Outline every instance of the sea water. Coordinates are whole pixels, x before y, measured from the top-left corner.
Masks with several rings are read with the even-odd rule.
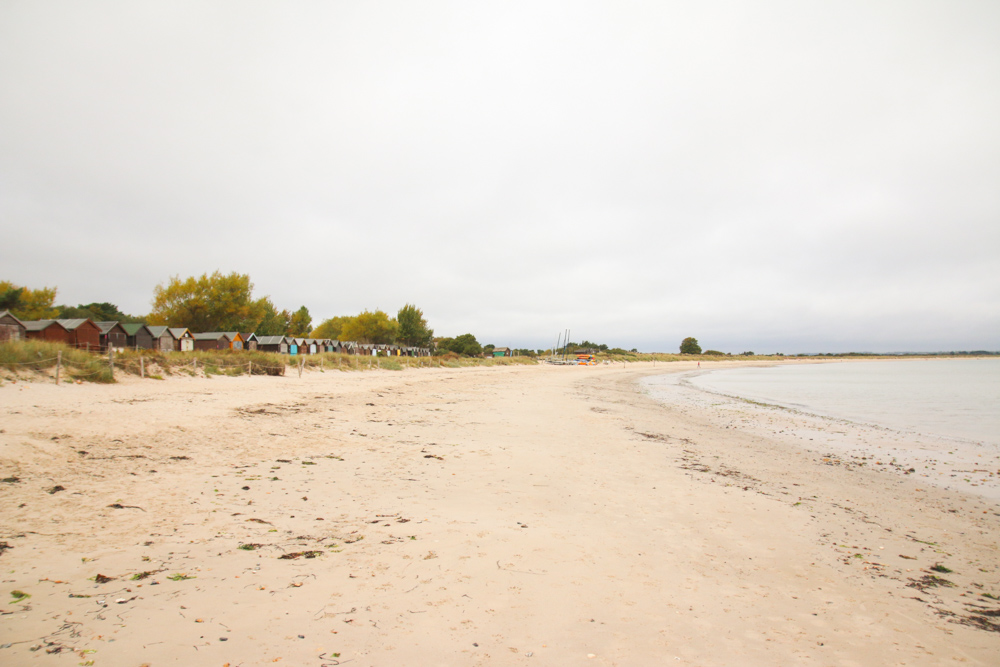
[[[686,377],[686,381],[700,389],[794,409],[812,414],[887,427],[898,430],[974,442],[1000,450],[1000,359],[977,358],[885,361],[855,361],[836,363],[788,364],[703,371]]]

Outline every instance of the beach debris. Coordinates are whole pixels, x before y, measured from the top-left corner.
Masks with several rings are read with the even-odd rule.
[[[274,525],[269,522],[268,521],[257,518],[249,518],[245,520],[247,521],[245,522],[251,522],[270,525]]]
[[[930,570],[940,573],[951,573],[954,571],[947,567],[938,563],[930,567]]]
[[[168,457],[172,460],[181,461],[191,460],[189,459],[191,458],[185,455],[180,455],[182,456],[174,456]]]
[[[64,487],[60,485],[56,485],[46,491],[51,495],[66,490],[65,487]]]
[[[6,478],[0,479],[0,482],[12,484],[14,483],[18,483],[22,480],[19,478],[15,476],[11,476]]]
[[[95,583],[102,584],[107,583],[114,580],[116,577],[109,577],[102,574],[98,573],[92,579]]]
[[[147,571],[136,573],[132,575],[131,580],[143,580],[162,570],[158,570],[156,571]]]
[[[123,505],[117,502],[107,506],[108,508],[119,509],[138,509],[145,512],[145,510],[139,506]]]
[[[0,542],[0,555],[4,555],[3,554],[6,550],[14,548],[14,547],[10,545],[5,540],[4,542]]]
[[[167,577],[167,578],[173,581],[179,581],[197,578],[195,576],[182,573],[176,573]]]
[[[28,599],[32,596],[20,590],[14,590],[10,592],[13,598],[12,602],[16,603]]]
[[[431,458],[440,460],[444,460],[444,457],[439,455],[432,454],[428,454],[423,457],[426,459]]]
[[[899,557],[905,559],[911,560],[915,560],[917,559],[916,557],[908,556],[903,554],[899,554]]]
[[[238,547],[238,549],[243,550],[252,551],[260,548],[265,545],[258,543],[241,543]]]
[[[311,551],[295,552],[289,553],[281,555],[278,559],[297,559],[301,557],[309,559],[315,558],[323,553],[322,551],[314,550],[309,550]]]
[[[940,587],[954,587],[957,585],[946,579],[933,575],[926,575],[918,579],[910,579],[908,586],[924,592],[931,588]]]

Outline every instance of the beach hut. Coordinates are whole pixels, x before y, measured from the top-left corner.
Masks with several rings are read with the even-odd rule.
[[[240,335],[243,340],[244,344],[243,346],[245,350],[255,351],[259,348],[259,340],[254,333],[242,333],[241,331]]]
[[[310,354],[317,354],[321,351],[319,347],[319,341],[316,339],[310,339],[305,339],[305,343],[308,348]]]
[[[183,352],[193,351],[195,349],[193,335],[188,328],[179,328],[176,327],[168,329],[176,342],[174,349]]]
[[[506,347],[497,347],[493,349],[492,356],[495,357],[508,357],[512,356],[511,349]]]
[[[23,322],[25,328],[26,338],[30,340],[40,340],[63,343],[69,345],[71,341],[71,337],[68,331],[57,320],[38,320],[36,321],[27,321]]]
[[[226,332],[207,332],[205,333],[197,333],[193,334],[194,350],[225,350],[232,349],[232,340]]]
[[[152,338],[153,344],[152,348],[161,352],[171,352],[176,350],[175,346],[176,340],[168,327],[156,325],[147,327]]]
[[[244,340],[242,336],[239,332],[223,332],[230,340],[230,349],[236,350],[240,350],[244,349]]]
[[[126,343],[129,348],[136,349],[153,349],[154,343],[152,334],[147,326],[141,323],[126,323],[121,325],[125,331],[127,336]]]
[[[268,352],[275,352],[284,354],[288,354],[289,350],[289,345],[287,337],[283,336],[261,336],[256,338],[257,350]]]
[[[83,319],[60,319],[56,321],[68,331],[70,335],[70,342],[69,344],[79,349],[99,351],[101,348],[101,329],[92,321],[88,318]]]
[[[26,340],[26,329],[24,323],[8,311],[0,311],[0,342]]]
[[[126,331],[119,322],[115,321],[109,322],[103,321],[94,323],[100,328],[100,345],[102,350],[107,350],[109,347],[121,350],[127,348],[128,335]]]

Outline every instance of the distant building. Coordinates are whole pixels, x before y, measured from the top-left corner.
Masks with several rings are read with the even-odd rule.
[[[0,311],[0,342],[14,341],[26,339],[26,329],[24,323],[8,311]]]
[[[126,323],[121,325],[125,331],[127,336],[126,343],[129,348],[136,349],[153,349],[153,336],[149,329],[146,325],[139,323]]]
[[[100,345],[102,350],[107,350],[109,347],[117,349],[123,349],[127,347],[128,335],[126,331],[119,322],[115,321],[111,322],[102,322],[94,323],[100,328]]]

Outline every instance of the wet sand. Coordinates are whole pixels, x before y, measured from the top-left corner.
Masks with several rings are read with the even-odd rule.
[[[205,665],[462,665],[515,664],[876,665],[998,664],[1000,660],[1000,506],[988,497],[926,484],[926,478],[805,447],[782,432],[786,426],[814,444],[826,427],[779,422],[783,415],[736,414],[681,392],[666,406],[651,399],[635,381],[651,373],[689,370],[693,363],[588,367],[513,367],[304,374],[281,377],[130,379],[117,386],[6,384],[0,389],[0,541],[9,546],[0,556],[0,664]]]

